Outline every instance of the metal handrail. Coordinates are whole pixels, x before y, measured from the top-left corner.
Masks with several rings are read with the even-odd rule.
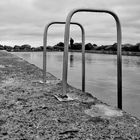
[[[43,47],[44,45],[43,49],[44,47],[43,54],[43,83],[46,83],[46,51],[47,41],[48,29],[51,25],[56,24],[64,24],[67,22],[51,22],[45,26],[44,34],[43,39]],[[85,89],[85,31],[82,25],[76,22],[71,22],[70,24],[78,25],[81,29],[82,35],[82,90],[84,93]]]
[[[70,12],[69,13],[67,16],[65,27],[64,42],[64,47],[63,64],[63,75],[62,73],[63,80],[62,78],[63,84],[63,92],[64,96],[66,94],[67,86],[67,79],[68,63],[68,44],[69,38],[70,22],[72,17],[75,13],[80,12],[92,12],[107,13],[113,16],[116,22],[117,30],[117,93],[118,99],[117,97],[118,108],[122,109],[122,62],[121,49],[122,35],[121,30],[121,26],[120,21],[117,15],[113,12],[108,10],[96,9],[88,9],[82,8],[80,9],[75,9]]]

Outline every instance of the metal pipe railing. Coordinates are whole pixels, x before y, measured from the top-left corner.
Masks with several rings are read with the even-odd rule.
[[[51,22],[45,26],[44,34],[43,39],[43,47],[44,45],[43,49],[44,47],[43,54],[43,83],[46,83],[46,52],[47,40],[48,30],[51,25],[56,24],[64,24],[67,22]],[[84,93],[85,89],[85,33],[84,29],[82,25],[76,22],[70,22],[70,24],[78,25],[81,29],[82,35],[82,90]]]
[[[64,43],[64,47],[63,64],[63,75],[62,73],[63,80],[62,78],[63,84],[63,92],[64,96],[66,94],[67,86],[67,79],[68,63],[68,46],[69,38],[70,22],[72,17],[75,13],[80,12],[92,12],[107,13],[113,16],[116,22],[117,32],[117,98],[118,108],[122,109],[122,62],[121,49],[122,35],[121,30],[121,26],[120,21],[118,17],[114,12],[107,10],[91,9],[87,9],[81,8],[83,9],[75,9],[70,12],[69,13],[67,17],[65,26]]]

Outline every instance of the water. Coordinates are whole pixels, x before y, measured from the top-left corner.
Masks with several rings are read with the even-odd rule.
[[[86,56],[86,91],[90,92],[91,93],[96,97],[101,100],[113,106],[118,106],[116,105],[117,97],[117,68],[116,70],[117,66],[116,56],[114,55],[97,54],[87,53]],[[129,113],[140,118],[140,57],[128,56],[123,56],[123,63],[122,67],[123,71],[123,75],[122,80],[123,78],[123,109]],[[69,53],[68,78],[68,83],[80,89],[81,89],[81,57],[81,53]],[[51,73],[60,79],[62,79],[62,65],[63,61],[62,52],[48,52],[47,55],[47,71]],[[41,52],[13,52],[18,56],[19,56],[41,68],[42,68],[43,53]]]

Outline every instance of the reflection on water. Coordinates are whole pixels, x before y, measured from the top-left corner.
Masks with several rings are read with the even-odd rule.
[[[114,55],[97,54],[87,53],[85,59],[86,57],[86,90],[105,102],[114,106],[116,106],[117,91],[116,86],[117,88],[117,63],[116,58],[118,58]],[[139,89],[140,81],[140,57],[128,56],[123,56],[123,78],[122,76],[123,82],[122,80],[123,86],[123,109],[139,117],[140,118],[140,87]],[[76,87],[81,89],[81,80],[82,82],[81,71],[82,57],[81,53],[76,53],[72,52],[74,53],[69,53],[68,75],[68,83],[69,83],[75,87]],[[62,71],[63,59],[62,52],[48,52],[47,55],[47,71],[48,71],[53,74],[57,77],[61,79],[62,79]],[[38,67],[42,68],[42,62],[43,58],[42,56],[43,52],[28,52],[20,53],[16,52],[15,54],[38,66]]]
[[[70,67],[74,67],[74,55],[72,54],[70,54]]]
[[[86,63],[91,64],[93,63],[91,55],[87,55],[86,59]],[[94,63],[96,61],[96,57],[95,59]]]
[[[24,52],[23,57],[29,59],[31,58],[31,54],[29,53],[25,53]]]
[[[126,56],[123,60],[124,65],[127,67],[129,67],[131,64],[131,67],[140,67],[140,57],[135,57],[133,56],[135,58],[131,59],[130,59],[132,56]]]

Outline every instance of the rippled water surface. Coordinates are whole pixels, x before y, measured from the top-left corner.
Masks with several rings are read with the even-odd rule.
[[[115,55],[95,54],[91,53],[87,53],[86,56],[86,91],[90,92],[91,93],[99,99],[105,102],[114,106],[116,106],[117,82],[117,76],[116,78],[117,72],[117,65],[116,57]],[[128,56],[123,56],[123,78],[122,76],[123,82],[123,109],[128,112],[140,118],[140,57]],[[75,87],[82,89],[81,88],[81,53],[69,53],[68,78],[68,82]],[[62,65],[63,61],[62,52],[48,52],[47,55],[47,71],[59,78],[62,79]],[[41,68],[42,68],[43,53],[41,52],[15,52],[13,53],[19,56]]]

